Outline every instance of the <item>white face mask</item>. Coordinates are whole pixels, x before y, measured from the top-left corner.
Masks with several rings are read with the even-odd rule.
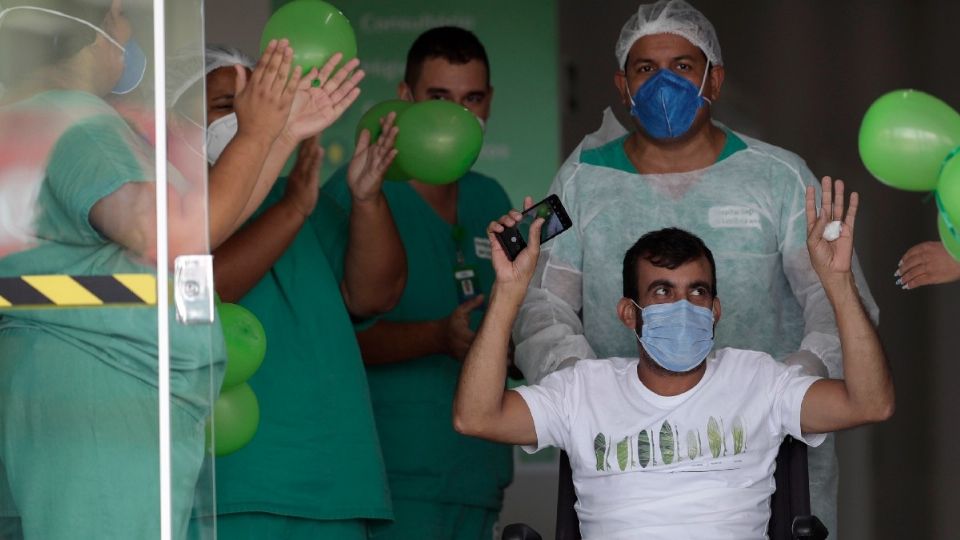
[[[206,129],[206,152],[208,164],[212,165],[217,161],[228,144],[237,135],[238,125],[237,117],[235,113],[231,113],[212,122]]]
[[[478,116],[476,118],[480,124],[482,131],[485,133],[487,125],[486,121],[482,118]]]

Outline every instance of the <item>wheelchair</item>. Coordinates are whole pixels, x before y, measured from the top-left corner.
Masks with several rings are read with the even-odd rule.
[[[788,436],[779,448],[774,476],[776,489],[770,500],[771,515],[768,525],[768,539],[773,540],[825,540],[829,533],[820,520],[811,514],[810,506],[807,449],[806,445]],[[574,508],[576,498],[569,459],[565,452],[561,452],[560,458],[556,526],[556,540],[581,540],[579,521]],[[518,523],[505,526],[500,540],[542,540],[542,536],[526,524]]]

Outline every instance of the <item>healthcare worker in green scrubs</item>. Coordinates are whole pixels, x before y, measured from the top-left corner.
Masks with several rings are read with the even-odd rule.
[[[139,86],[147,64],[120,0],[4,2],[0,17],[0,77],[5,89],[0,100],[0,124],[4,127],[0,149],[29,141],[17,155],[4,154],[0,166],[4,182],[36,182],[37,196],[18,201],[33,212],[31,237],[22,248],[0,257],[0,277],[39,274],[103,275],[121,273],[155,273],[155,264],[168,264],[179,254],[194,254],[221,243],[244,218],[244,208],[260,203],[252,195],[269,148],[286,124],[296,93],[311,83],[290,70],[292,52],[285,43],[271,43],[253,77],[235,89],[241,132],[203,185],[205,163],[197,159],[198,177],[170,163],[168,200],[171,218],[168,227],[170,260],[157,261],[152,148],[149,137],[108,103],[110,94],[130,94]],[[154,308],[105,307],[101,308],[0,311],[0,463],[5,468],[6,485],[0,487],[0,531],[5,537],[48,540],[83,538],[116,539],[155,538],[160,532],[158,391],[157,386],[157,314]],[[211,385],[219,385],[223,369],[223,339],[218,325],[178,325],[170,312],[172,496],[174,538],[184,537],[204,452],[203,426],[212,404]],[[194,225],[209,214],[209,238]],[[203,194],[210,190],[209,209]]]
[[[491,539],[502,504],[502,494],[512,477],[512,447],[461,436],[452,429],[452,402],[462,361],[482,317],[485,296],[494,279],[485,227],[494,216],[511,208],[507,195],[494,179],[470,171],[456,182],[444,185],[431,185],[416,181],[386,183],[383,188],[407,251],[408,279],[399,304],[370,327],[357,334],[370,382],[370,390],[390,483],[395,523],[374,530],[371,539]],[[463,105],[485,123],[493,94],[485,50],[474,34],[459,28],[443,27],[427,31],[416,40],[408,53],[406,79],[399,86],[400,98],[410,101],[445,99]],[[342,174],[336,174],[323,188],[340,202],[349,204],[349,194]]]
[[[315,138],[303,141],[295,170],[275,184],[254,216],[213,254],[216,287],[224,302],[238,302],[253,312],[265,327],[267,354],[259,370],[248,381],[258,398],[261,414],[259,428],[251,443],[232,454],[216,458],[218,533],[221,539],[366,539],[369,522],[392,518],[386,479],[363,366],[352,323],[373,317],[395,305],[405,282],[406,266],[403,248],[381,188],[384,173],[394,157],[393,143],[397,134],[392,115],[382,121],[386,135],[369,145],[369,132],[361,138],[349,167],[349,198],[355,211],[349,215],[319,188],[319,167],[323,156]],[[207,116],[214,139],[229,140],[233,133],[219,134],[232,111],[232,90],[236,73],[224,59],[225,49],[208,49]],[[335,100],[344,96],[345,77],[358,66],[353,60],[334,75],[320,72],[320,90]],[[351,103],[360,91],[349,85],[346,95]],[[358,81],[363,71],[356,70],[350,81]]]

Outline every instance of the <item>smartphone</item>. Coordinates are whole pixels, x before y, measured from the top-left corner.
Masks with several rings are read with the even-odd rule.
[[[559,198],[555,195],[551,195],[523,212],[521,221],[513,227],[507,228],[502,232],[495,234],[498,240],[504,249],[509,260],[513,261],[516,257],[526,246],[526,240],[529,236],[529,229],[536,218],[541,217],[545,220],[541,229],[540,240],[541,244],[558,235],[571,227],[572,223]]]

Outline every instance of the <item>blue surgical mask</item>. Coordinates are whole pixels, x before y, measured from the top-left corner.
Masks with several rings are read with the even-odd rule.
[[[646,133],[655,139],[669,139],[683,136],[691,127],[699,109],[703,104],[711,102],[701,94],[710,68],[708,63],[699,89],[686,79],[668,69],[660,69],[637,89],[636,93],[631,96],[631,115],[636,118]]]
[[[698,366],[706,357],[714,346],[714,333],[713,329],[714,317],[712,309],[697,306],[685,300],[681,300],[673,303],[652,304],[643,309],[633,301],[642,314],[642,334],[637,335],[638,340],[651,359],[666,370],[679,373],[687,372]]]
[[[146,58],[145,54],[135,39],[132,37],[121,47],[124,57],[124,63],[122,75],[112,90],[113,94],[125,94],[130,92],[138,87],[144,76],[146,69]]]

